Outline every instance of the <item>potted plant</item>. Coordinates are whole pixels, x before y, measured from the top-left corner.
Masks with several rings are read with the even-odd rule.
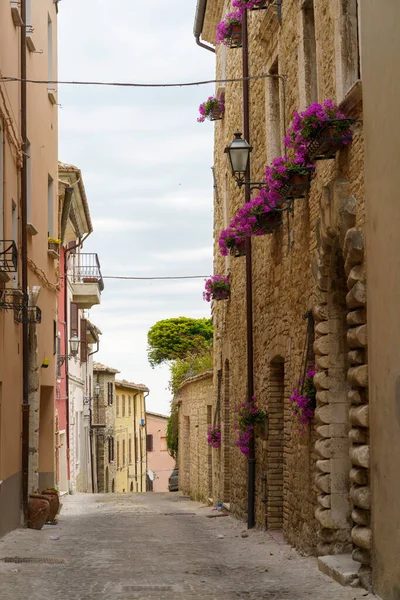
[[[269,190],[263,190],[260,195],[245,204],[238,212],[232,223],[235,225],[238,230],[243,232],[246,236],[259,235],[263,235],[272,233],[280,226],[282,219],[282,213],[276,210],[277,204]]]
[[[239,257],[245,255],[245,237],[243,233],[234,228],[231,226],[221,232],[219,239],[219,243],[220,253],[224,256],[230,254],[234,257]]]
[[[240,10],[226,14],[228,15],[217,25],[216,36],[216,44],[221,44],[228,45],[232,48],[237,47],[241,47],[242,43],[242,12]]]
[[[45,495],[37,494],[30,494],[28,502],[28,506],[27,525],[30,529],[40,530],[48,519],[50,509],[50,505],[49,500]]]
[[[48,237],[48,254],[54,258],[59,258],[59,249],[61,242],[61,240],[59,239]]]
[[[211,121],[220,120],[222,119],[225,108],[224,103],[221,98],[217,98],[214,96],[210,96],[208,100],[202,103],[199,107],[200,116],[197,120],[199,123],[204,122],[207,117]]]
[[[299,433],[306,433],[306,427],[311,421],[314,415],[316,403],[316,390],[313,379],[316,372],[315,366],[313,364],[307,371],[304,380],[300,379],[297,386],[290,397],[290,401],[292,405],[292,416],[297,418],[299,425]]]
[[[42,495],[48,499],[50,507],[48,516],[46,521],[54,523],[56,521],[56,517],[60,509],[60,504],[59,493],[57,489],[53,488],[47,488],[42,491]]]
[[[349,119],[341,112],[336,104],[328,98],[323,104],[315,103],[311,105],[304,111],[300,113],[295,112],[285,140],[285,146],[294,150],[297,158],[307,161],[311,161],[334,158],[336,152],[351,142],[352,138],[352,133],[350,127],[354,122],[354,119]]]
[[[264,437],[264,432],[265,420],[267,415],[265,411],[257,407],[255,395],[254,397],[253,395],[252,402],[243,403],[235,411],[238,415],[238,422],[233,425],[238,434],[238,439],[235,446],[239,447],[240,451],[247,456],[249,456],[249,448],[251,440],[257,437]]]
[[[222,425],[218,424],[214,426],[209,426],[207,436],[207,443],[214,448],[219,448],[221,445],[221,426]]]
[[[310,163],[306,163],[302,158],[298,157],[292,160],[285,156],[275,158],[271,166],[266,166],[265,180],[271,193],[278,194],[281,198],[285,198],[289,197],[294,198],[303,197],[305,192],[310,186],[310,182],[311,176],[314,171],[314,165]]]
[[[232,6],[238,8],[243,14],[243,11],[247,9],[251,10],[255,10],[266,7],[266,5],[271,3],[271,0],[233,0],[232,5]]]
[[[205,286],[205,290],[203,293],[203,299],[209,302],[212,300],[223,300],[228,299],[230,295],[231,285],[229,280],[229,276],[225,276],[220,274],[217,274],[206,280]]]

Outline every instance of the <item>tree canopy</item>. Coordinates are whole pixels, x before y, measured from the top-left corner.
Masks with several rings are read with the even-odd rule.
[[[206,318],[196,319],[185,317],[177,317],[156,322],[148,331],[148,358],[152,367],[173,360],[184,358],[187,354],[204,350],[212,341],[213,335],[213,326],[211,320]]]

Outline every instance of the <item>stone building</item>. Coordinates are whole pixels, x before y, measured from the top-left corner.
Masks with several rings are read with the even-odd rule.
[[[270,529],[282,529],[286,540],[303,552],[320,555],[322,568],[328,568],[330,555],[343,555],[363,584],[369,585],[371,556],[367,338],[366,292],[363,109],[358,33],[359,19],[357,0],[285,0],[281,3],[266,2],[263,10],[248,11],[249,75],[265,77],[250,80],[250,104],[251,182],[262,182],[265,166],[284,153],[284,136],[295,110],[303,110],[313,103],[332,99],[349,118],[355,119],[352,142],[329,160],[319,160],[306,197],[294,201],[294,212],[284,214],[282,225],[269,235],[251,237],[252,254],[254,383],[257,404],[269,413],[265,439],[256,439],[255,524]],[[222,448],[212,452],[213,498],[227,503],[238,518],[247,517],[247,461],[235,445],[234,412],[246,398],[246,277],[244,257],[220,256],[218,238],[244,203],[244,194],[233,179],[224,150],[230,143],[236,130],[243,131],[242,82],[217,83],[216,94],[225,98],[224,118],[215,122],[214,164],[218,196],[214,204],[214,272],[231,275],[231,299],[213,304],[212,310],[215,329],[213,410],[221,414]],[[314,381],[317,390],[315,416],[301,434],[289,398],[303,373],[304,363],[317,366]],[[194,33],[199,43],[215,49],[217,25],[232,8],[229,0],[198,0]],[[242,78],[242,50],[221,45],[216,46],[216,80]]]
[[[206,501],[213,496],[212,467],[212,449],[207,444],[207,435],[208,427],[213,423],[213,371],[209,370],[184,381],[179,388],[178,394],[175,399],[178,406],[179,430],[179,449],[177,462],[179,467],[179,489],[185,494],[196,500]],[[221,450],[214,450],[215,454]]]
[[[146,417],[145,398],[149,391],[145,385],[133,383],[126,380],[115,380],[115,387],[116,392],[115,401],[115,435],[116,487],[115,491],[119,493],[146,492],[146,466],[147,462],[146,443]]]
[[[91,420],[91,427],[93,434],[93,444],[96,461],[97,472],[95,476],[97,481],[97,490],[99,493],[116,491],[116,478],[117,474],[116,451],[116,420],[115,399],[116,395],[115,386],[115,376],[119,371],[111,367],[95,362],[93,365],[93,387],[94,393]]]

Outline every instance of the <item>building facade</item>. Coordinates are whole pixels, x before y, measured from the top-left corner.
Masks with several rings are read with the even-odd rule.
[[[354,559],[354,577],[368,587],[371,581],[370,474],[369,449],[366,280],[363,111],[359,36],[360,18],[357,0],[286,0],[282,3],[265,3],[263,10],[247,11],[249,74],[260,77],[249,82],[249,141],[252,147],[250,173],[251,182],[262,182],[266,165],[285,153],[284,139],[295,112],[329,99],[336,103],[347,117],[354,119],[351,142],[326,160],[318,160],[310,186],[303,199],[293,200],[293,210],[284,214],[282,224],[269,234],[251,237],[251,267],[252,297],[254,394],[258,405],[269,414],[264,434],[255,441],[255,524],[270,529],[282,529],[286,539],[301,551],[325,557],[334,554]],[[247,354],[247,318],[246,257],[221,256],[218,243],[220,235],[244,203],[244,191],[235,182],[224,151],[244,123],[243,82],[228,82],[217,85],[216,94],[224,98],[225,114],[215,125],[214,164],[218,194],[214,204],[214,271],[231,277],[231,299],[213,304],[215,369],[213,411],[220,414],[223,433],[221,449],[213,452],[213,498],[227,503],[240,519],[248,514],[248,462],[236,446],[235,412],[246,399],[247,388],[243,370]],[[301,431],[289,399],[308,366],[315,365],[316,406],[310,423]],[[217,25],[232,8],[229,1],[198,2],[194,35],[214,49]],[[243,74],[242,49],[221,45],[216,47],[216,80],[240,79]]]
[[[185,380],[179,388],[178,394],[175,399],[178,407],[178,425],[179,447],[177,461],[179,469],[179,489],[193,499],[206,502],[210,499],[218,501],[217,482],[223,471],[219,472],[216,466],[216,460],[220,460],[220,454],[230,456],[230,448],[226,444],[221,448],[213,450],[207,443],[207,434],[210,426],[218,424],[213,403],[213,371],[210,370]],[[227,426],[226,420],[223,426]]]
[[[26,93],[26,84],[0,81],[0,395],[0,535],[18,525],[21,519],[21,496],[26,509],[28,494],[55,485],[55,429],[54,414],[56,367],[56,330],[59,271],[58,261],[48,251],[48,238],[56,235],[58,210],[57,187],[58,171],[57,158],[58,132],[57,89],[44,85],[36,86]],[[1,35],[0,44],[0,68],[2,76],[47,80],[57,80],[57,4],[50,0],[42,2],[27,3],[26,28],[20,3],[3,1],[0,8]]]
[[[92,491],[93,487],[90,445],[90,407],[93,389],[92,353],[98,351],[100,331],[88,320],[88,310],[99,303],[103,284],[97,255],[85,253],[81,242],[93,231],[89,209],[81,172],[76,166],[59,163],[59,227],[58,240],[54,244],[53,252],[60,255],[61,281],[58,306],[58,359],[56,413],[57,433],[57,479],[61,491],[77,492]]]
[[[107,493],[116,491],[116,478],[117,474],[116,453],[116,419],[115,400],[116,396],[115,387],[115,376],[119,371],[111,367],[95,362],[93,365],[93,399],[90,419],[93,453],[95,455],[96,473],[95,471],[96,487],[97,493]]]
[[[147,481],[149,490],[155,492],[168,492],[168,479],[175,466],[175,460],[169,455],[167,447],[167,428],[168,416],[146,411],[146,419],[147,473],[148,477]]]
[[[146,466],[147,462],[146,443],[146,421],[145,396],[149,391],[146,386],[123,380],[115,380],[116,395],[115,400],[115,435],[116,445],[115,449],[116,471],[116,492],[120,493],[137,492],[146,492]]]

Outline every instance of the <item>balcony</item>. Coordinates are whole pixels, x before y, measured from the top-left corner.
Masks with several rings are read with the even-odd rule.
[[[73,302],[77,303],[81,309],[88,309],[95,305],[100,304],[100,295],[104,288],[104,285],[101,273],[100,265],[97,254],[93,253],[79,253],[72,256],[71,273],[69,277],[73,296]]]
[[[15,242],[11,240],[0,240],[0,282],[6,282],[10,280],[9,273],[16,273],[18,268],[18,251]]]

